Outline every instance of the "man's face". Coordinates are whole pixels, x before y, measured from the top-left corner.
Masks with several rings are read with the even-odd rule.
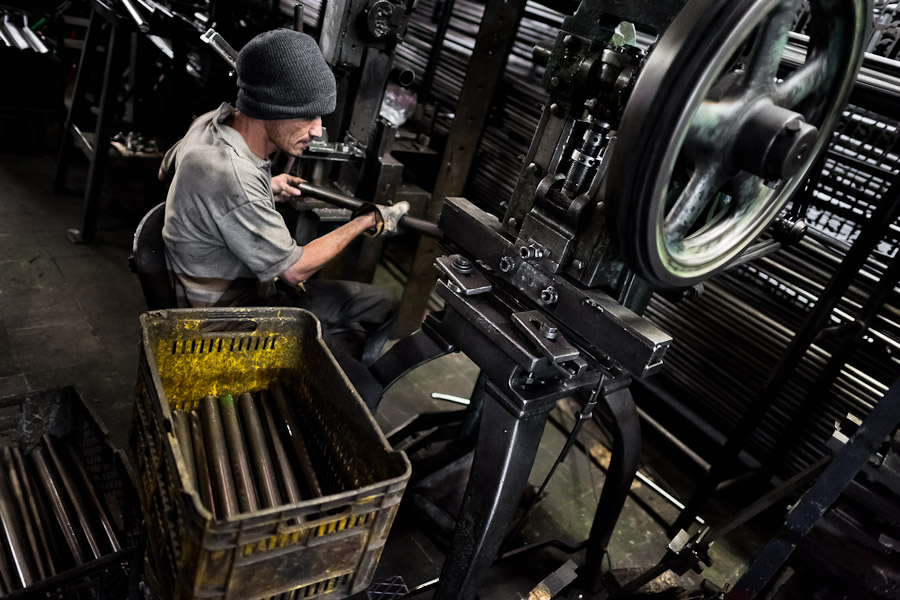
[[[320,116],[313,119],[292,119],[265,121],[266,130],[271,144],[291,156],[299,156],[308,146],[311,140],[322,135],[322,121]]]

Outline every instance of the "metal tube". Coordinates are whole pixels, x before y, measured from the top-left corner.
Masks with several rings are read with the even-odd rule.
[[[232,395],[224,395],[219,400],[219,407],[228,449],[228,453],[239,506],[241,512],[256,511],[259,506],[241,429]]]
[[[9,15],[4,15],[0,28],[4,28],[7,36],[15,47],[21,50],[25,50],[30,49],[30,46],[21,33],[17,25],[9,21]]]
[[[175,435],[179,446],[189,482],[194,490],[199,490],[193,447],[191,436],[189,418],[186,412],[181,410],[177,410],[172,412]]]
[[[15,467],[18,471],[28,505],[28,510],[35,527],[40,547],[37,552],[43,556],[49,576],[57,573],[50,547],[48,543],[48,533],[45,527],[41,512],[37,504],[37,490],[32,483],[30,474],[26,469],[24,459],[19,449],[13,445],[11,449],[11,456]]]
[[[121,1],[129,15],[132,19],[141,33],[148,33],[150,30],[150,25],[136,7],[131,0],[121,0]]]
[[[44,490],[68,546],[75,560],[77,565],[82,565],[85,561],[70,517],[58,485],[52,473],[43,448],[39,446],[33,449],[30,455],[38,474],[37,479]]]
[[[224,432],[216,398],[212,396],[207,396],[200,402],[200,411],[214,500],[216,504],[220,519],[227,519],[237,514],[238,506],[234,483],[230,467]]]
[[[112,552],[117,552],[122,549],[110,520],[104,507],[97,494],[96,488],[91,480],[86,468],[77,452],[70,448],[69,456],[71,457],[81,488],[84,492],[89,506],[93,511],[98,519],[104,536],[107,540]]]
[[[34,525],[29,517],[29,512],[24,489],[21,479],[15,468],[12,458],[11,448],[7,447],[0,448],[4,470],[19,518],[19,525],[28,543],[29,554],[33,561],[38,581],[47,578],[49,574],[39,551],[39,545]]]
[[[259,406],[267,432],[267,437],[271,446],[271,450],[284,498],[287,503],[293,504],[301,501],[302,497],[287,454],[280,437],[266,391],[261,391]]]
[[[257,488],[260,503],[263,508],[270,508],[281,504],[277,482],[274,476],[274,470],[271,457],[268,450],[259,412],[252,394],[244,393],[240,398],[239,406],[245,431],[249,453],[256,477]]]
[[[299,185],[302,194],[309,197],[325,201],[338,207],[353,210],[359,209],[366,204],[363,200],[304,182]],[[399,221],[399,225],[404,228],[434,238],[439,239],[444,235],[436,224],[425,220],[403,215]]]
[[[35,580],[28,556],[29,550],[29,544],[22,534],[19,528],[20,518],[17,514],[13,497],[14,493],[4,469],[0,474],[0,533],[9,552],[12,578],[16,587],[29,587]]]
[[[213,519],[217,519],[217,512],[212,490],[212,485],[209,471],[202,426],[199,414],[196,411],[189,414],[189,420],[197,479],[197,486],[199,495],[202,503],[212,515]]]
[[[321,488],[307,449],[296,420],[290,408],[284,388],[278,381],[270,383],[269,390],[282,424],[282,431],[285,432],[294,450],[294,455],[297,459],[310,497],[317,498],[323,495]]]
[[[33,32],[29,26],[27,16],[23,16],[24,25],[22,32],[30,46],[37,52],[42,54],[48,52],[49,50],[39,37]]]
[[[54,447],[49,436],[45,435],[41,437],[51,460],[54,464],[60,480],[73,508],[78,522],[81,527],[94,558],[99,558],[103,555],[98,542],[90,525],[88,514],[77,488],[71,478]]]

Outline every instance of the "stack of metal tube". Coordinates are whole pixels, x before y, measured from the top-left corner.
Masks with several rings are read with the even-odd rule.
[[[215,519],[227,519],[233,516],[322,496],[323,492],[285,386],[274,381],[268,389],[253,393],[243,393],[237,399],[230,395],[205,397],[197,403],[197,408],[189,412],[180,410],[173,411],[175,432],[190,482],[194,485],[204,506],[210,511]]]
[[[37,34],[31,29],[27,15],[17,15],[6,11],[0,10],[0,47],[9,47],[21,50],[32,51],[43,54],[49,51],[47,47]]]
[[[0,595],[5,595],[122,549],[107,513],[78,453],[66,442],[44,435],[40,443],[25,454],[18,446],[0,446]]]

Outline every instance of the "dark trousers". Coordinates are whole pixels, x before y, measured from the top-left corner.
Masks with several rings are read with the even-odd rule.
[[[399,302],[389,290],[380,286],[350,281],[316,279],[305,283],[306,291],[281,289],[273,300],[276,305],[302,308],[311,311],[322,323],[323,337],[347,375],[368,406],[374,411],[381,396],[381,388],[370,375],[366,367],[379,357],[387,341],[398,311]]]

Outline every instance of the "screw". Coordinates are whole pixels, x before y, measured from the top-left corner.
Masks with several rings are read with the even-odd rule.
[[[560,83],[560,82],[559,78],[554,76],[550,79],[550,83],[549,81],[551,87],[558,87]]]
[[[516,227],[517,223],[517,219],[513,217],[512,216],[509,220],[508,218],[508,223],[509,227]]]
[[[561,108],[557,103],[553,103],[552,105],[551,103],[550,109],[551,113],[555,115],[559,115],[561,112]]]
[[[472,264],[470,260],[461,256],[457,256],[454,260],[452,264],[455,269],[464,274],[470,273],[472,270]]]
[[[514,260],[510,257],[506,256],[502,256],[500,260],[499,267],[502,272],[507,273],[511,271],[514,268],[515,264]]]
[[[535,163],[530,163],[528,167],[528,171],[532,174],[537,175],[540,173],[540,166]]]
[[[572,48],[574,45],[575,40],[571,34],[567,34],[564,38],[563,41],[564,45],[568,48]]]
[[[557,327],[550,325],[546,323],[542,323],[540,327],[540,332],[546,339],[551,340],[555,340],[559,335]]]
[[[553,286],[549,286],[540,292],[540,299],[543,304],[548,305],[556,303],[558,299],[558,295],[557,292]]]

